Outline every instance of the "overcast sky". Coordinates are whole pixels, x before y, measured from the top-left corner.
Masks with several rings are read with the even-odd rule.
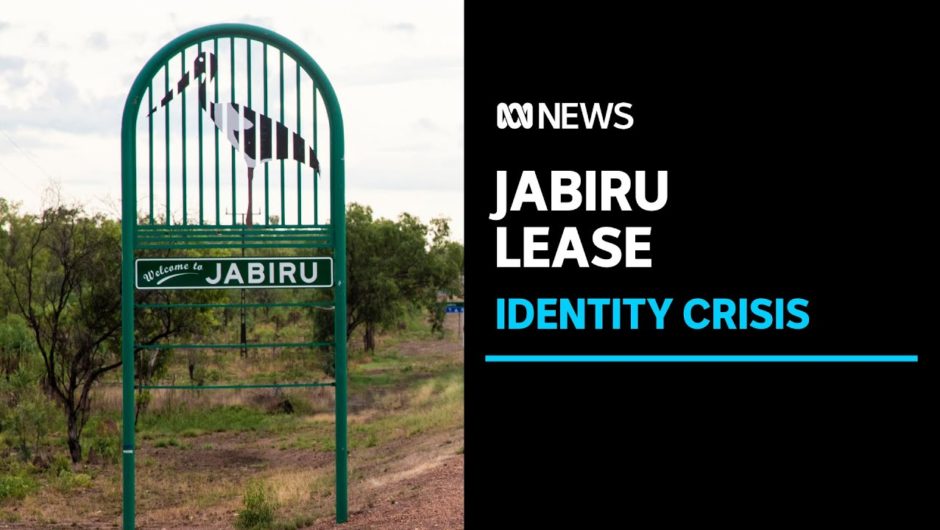
[[[426,220],[436,216],[450,216],[456,238],[463,239],[462,191],[463,49],[462,2],[449,0],[343,1],[243,1],[209,2],[166,0],[159,2],[100,1],[96,2],[32,1],[6,3],[0,16],[0,196],[21,202],[25,210],[36,211],[42,206],[42,193],[51,180],[58,183],[66,201],[81,201],[91,210],[117,215],[120,210],[120,115],[130,84],[147,59],[169,40],[193,28],[218,22],[243,22],[264,26],[284,35],[306,49],[330,77],[342,105],[346,130],[347,200],[371,205],[380,216],[393,217],[406,210]]]

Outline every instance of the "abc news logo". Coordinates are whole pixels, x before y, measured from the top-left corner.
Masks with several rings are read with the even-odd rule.
[[[539,129],[549,128],[558,130],[585,129],[607,129],[611,127],[622,130],[632,128],[633,118],[629,112],[632,104],[624,102],[603,104],[595,102],[591,104],[583,103],[538,103],[537,107],[530,103],[498,103],[497,108],[497,128],[502,129],[532,129],[535,125]]]

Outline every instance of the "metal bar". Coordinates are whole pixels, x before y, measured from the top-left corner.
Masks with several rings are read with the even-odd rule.
[[[198,141],[199,163],[199,224],[204,225],[204,170],[203,147],[203,123],[204,113],[197,109],[198,119]],[[201,55],[202,51],[202,43],[200,42],[197,46],[197,53]]]
[[[199,243],[229,243],[245,242],[250,243],[278,243],[294,241],[329,241],[333,237],[328,234],[309,234],[296,236],[280,235],[282,234],[263,236],[240,237],[236,234],[224,234],[216,236],[211,236],[200,234],[176,234],[178,235],[154,236],[138,236],[135,241],[146,244],[152,244],[165,242],[182,244]]]
[[[137,245],[142,248],[238,248],[239,242],[227,240],[208,240],[191,242],[167,240],[137,240]],[[332,241],[326,237],[321,239],[290,239],[271,241],[256,240],[241,242],[248,248],[288,248],[310,246],[311,248],[328,247]]]
[[[315,81],[311,77],[313,98],[312,105],[313,114],[312,135],[312,140],[314,153],[317,154],[317,132],[318,128],[317,117],[317,87]],[[313,181],[313,202],[314,224],[318,224],[318,205],[319,201],[318,190],[318,173],[316,169],[312,169]]]
[[[297,134],[302,135],[301,94],[301,72],[299,62],[295,61],[296,69],[296,110]],[[297,164],[297,209],[298,215],[297,224],[302,223],[302,172],[302,163],[298,161]]]
[[[157,304],[147,304],[143,303],[134,305],[138,308],[145,309],[201,308],[252,308],[275,307],[333,307],[334,302],[330,301],[318,301],[314,302],[296,302],[274,303],[205,303]]]
[[[251,56],[251,39],[246,39],[246,53],[247,75],[247,106],[251,108],[252,102],[252,74],[251,65],[252,61]]]
[[[226,241],[234,239],[247,239],[251,241],[281,240],[292,239],[323,239],[330,235],[326,232],[300,233],[295,234],[287,233],[267,233],[255,234],[247,231],[243,234],[240,232],[224,234],[224,233],[215,234],[205,233],[190,233],[186,235],[188,240],[203,241],[221,240]],[[143,242],[149,242],[161,240],[177,240],[181,234],[142,234],[138,236],[137,240]]]
[[[263,51],[263,112],[266,117],[268,114],[268,58],[267,43],[263,43],[262,47]],[[269,208],[269,165],[264,162],[264,188],[265,186],[264,199],[265,217],[264,224],[268,226],[270,217]]]
[[[295,383],[273,384],[244,384],[222,385],[147,385],[137,386],[138,389],[143,389],[147,390],[154,389],[200,390],[233,389],[254,389],[277,388],[294,388],[317,387],[324,387],[335,386],[335,383],[331,382],[327,383],[323,382],[314,382],[312,383]]]
[[[232,225],[236,224],[237,220],[236,199],[236,153],[235,146],[231,145],[231,195]],[[230,89],[230,102],[234,105],[236,101],[235,55],[235,44],[234,37],[230,37],[230,72],[231,76]]]
[[[289,228],[277,230],[266,229],[262,227],[256,232],[249,229],[245,230],[241,229],[244,225],[237,225],[228,230],[188,230],[184,229],[178,230],[167,230],[163,231],[149,230],[143,231],[138,237],[147,237],[151,238],[158,237],[178,237],[182,236],[191,237],[206,237],[223,236],[232,237],[236,235],[246,235],[250,237],[286,237],[326,235],[332,231],[325,229],[315,229],[307,228],[291,229]]]
[[[190,242],[186,241],[164,240],[137,240],[137,244],[142,248],[238,248],[237,244],[242,243],[248,248],[285,248],[309,246],[314,247],[320,247],[329,246],[332,241],[328,238],[315,239],[283,239],[274,241],[254,240],[241,242],[229,240],[203,240]]]
[[[333,88],[323,73],[317,68],[329,122],[330,146],[330,217],[334,232],[334,298],[336,303],[334,316],[335,364],[336,388],[335,392],[336,474],[336,523],[345,523],[348,519],[348,434],[347,415],[348,411],[347,392],[348,377],[347,372],[347,272],[346,231],[344,129],[341,110]]]
[[[184,225],[188,224],[187,205],[187,160],[186,137],[186,90],[183,89],[181,95],[181,137],[182,141],[181,145],[182,165],[182,215],[183,219],[182,224]],[[185,47],[181,51],[181,75],[185,74],[186,70],[186,62]]]
[[[331,239],[330,234],[304,234],[293,236],[286,234],[277,234],[242,236],[240,237],[236,234],[221,234],[212,236],[205,234],[177,234],[173,235],[147,236],[141,235],[135,240],[141,243],[169,242],[182,244],[189,243],[235,242],[258,243],[278,243],[286,241],[326,241]]]
[[[330,230],[304,229],[291,230],[287,229],[278,231],[271,230],[267,230],[256,232],[249,230],[239,230],[214,231],[203,231],[175,230],[159,231],[149,230],[139,234],[138,238],[176,238],[184,235],[187,237],[231,237],[244,235],[252,238],[275,237],[320,236],[329,234]]]
[[[240,231],[246,229],[246,225],[239,225],[203,226],[189,225],[185,227],[177,225],[169,227],[161,225],[152,226],[144,224],[145,225],[137,225],[138,229],[144,232],[155,232],[178,233],[205,231]],[[283,227],[275,225],[267,228],[261,227],[253,227],[251,231],[265,231],[279,233],[286,233],[298,228],[307,229],[319,229],[328,230],[332,229],[332,225],[328,224],[304,224],[302,225],[292,225],[288,227]]]
[[[252,93],[251,46],[252,42],[250,38],[246,38],[247,90],[247,108],[251,108],[252,104]],[[247,180],[248,192],[248,204],[246,208],[246,219],[250,219],[253,215],[252,195],[253,187],[253,169],[249,167]],[[240,134],[243,145],[245,141],[244,136],[249,133],[243,130]],[[252,129],[250,134],[254,135],[257,131],[257,125]],[[255,123],[261,123],[256,115]],[[260,148],[256,145],[256,152],[255,156]]]
[[[284,249],[293,248],[297,248],[298,244],[293,241],[289,241],[282,244],[241,244],[237,243],[231,244],[224,243],[204,244],[190,244],[186,243],[174,244],[147,244],[141,243],[136,247],[139,249],[153,250],[162,249],[223,249],[246,248]],[[333,248],[332,244],[328,242],[320,243],[306,243],[302,246],[309,248]]]
[[[220,212],[220,169],[219,146],[219,131],[218,127],[213,127],[214,131],[215,177],[215,211],[216,225],[221,225]],[[219,98],[219,79],[217,75],[214,85],[214,102],[218,110]],[[214,55],[218,58],[218,38],[213,39]]]
[[[293,241],[328,241],[332,239],[331,234],[304,234],[293,236],[285,234],[277,234],[241,236],[234,233],[211,236],[206,234],[188,234],[182,233],[174,235],[148,236],[140,235],[135,240],[140,243],[152,244],[165,242],[182,244],[197,243],[211,243],[215,242],[224,243],[235,243],[239,242],[254,243],[279,243]]]
[[[186,349],[228,349],[251,348],[281,347],[286,348],[323,347],[332,346],[331,342],[302,342],[298,343],[250,343],[246,344],[236,343],[210,344],[151,344],[147,345],[135,344],[134,347],[140,349],[171,349],[175,348]]]
[[[257,249],[295,249],[300,247],[304,247],[312,249],[332,248],[332,241],[325,240],[313,241],[305,241],[289,240],[284,242],[272,243],[257,243],[249,242],[242,244],[232,242],[182,243],[164,242],[137,242],[138,249],[155,250],[162,249],[166,250],[173,249],[220,249],[218,250],[248,248]]]
[[[164,108],[165,110],[165,175],[166,203],[165,207],[166,213],[165,224],[171,225],[171,206],[170,183],[170,119],[169,111],[170,107],[168,103]],[[165,81],[165,95],[169,93],[169,61],[164,65]]]
[[[151,243],[164,241],[181,243],[222,241],[238,242],[245,238],[250,242],[277,242],[297,240],[327,240],[332,239],[332,234],[327,232],[301,233],[296,235],[272,233],[253,234],[249,232],[244,233],[232,231],[227,233],[214,234],[202,233],[188,233],[183,231],[173,234],[139,234],[134,240],[143,243]]]
[[[280,108],[280,122],[284,123],[285,119],[284,96],[284,52],[281,50],[279,54]],[[280,221],[282,225],[286,224],[285,187],[285,162],[282,158],[280,161],[280,190],[281,212],[281,217]]]
[[[153,109],[153,81],[151,77],[148,92],[148,153],[149,169],[148,173],[149,177],[149,224],[154,225],[154,181],[153,158],[153,115],[150,110]]]
[[[135,352],[133,345],[135,336],[134,321],[134,275],[135,239],[137,223],[137,182],[136,137],[139,103],[132,105],[128,103],[125,107],[122,120],[121,137],[121,185],[122,189],[121,250],[122,257],[121,278],[122,398],[122,522],[125,529],[135,529],[136,494],[135,487],[135,415],[136,411],[134,390],[135,372]],[[152,91],[152,78],[160,70],[153,70],[138,78],[146,78]],[[136,82],[131,90],[132,97],[138,97],[143,92]]]
[[[237,248],[241,242],[234,240],[204,240],[204,242],[175,239],[164,239],[162,240],[136,240],[139,248],[154,249],[185,248],[218,249],[231,248]],[[244,242],[246,248],[294,248],[308,245],[312,248],[324,248],[329,246],[333,239],[329,237],[319,238],[297,239],[290,238],[266,241],[262,239],[248,241]]]
[[[242,242],[224,239],[218,240],[205,239],[196,241],[182,241],[170,239],[150,240],[136,239],[138,246],[150,248],[179,248],[198,245],[201,248],[217,248],[212,245],[218,245],[222,248],[232,248],[239,243],[243,243],[254,248],[288,248],[292,246],[297,247],[302,247],[306,245],[317,246],[329,245],[331,242],[331,238],[315,238],[297,239],[292,238],[288,239],[268,240],[261,239]]]
[[[253,237],[249,239],[231,236],[227,237],[212,237],[196,236],[180,234],[174,237],[146,237],[140,236],[134,240],[141,244],[146,244],[151,245],[161,243],[165,243],[178,244],[182,245],[187,244],[237,243],[242,242],[249,244],[269,243],[274,244],[290,243],[295,241],[308,242],[328,242],[334,238],[329,235],[311,235],[292,237],[279,237],[273,238],[267,237]]]
[[[295,249],[299,247],[305,247],[313,249],[320,248],[331,248],[333,241],[325,240],[287,240],[283,241],[270,243],[264,243],[248,242],[241,244],[234,242],[227,242],[221,241],[217,242],[195,243],[181,242],[177,243],[173,242],[136,242],[139,249],[223,249],[253,248],[276,249]]]

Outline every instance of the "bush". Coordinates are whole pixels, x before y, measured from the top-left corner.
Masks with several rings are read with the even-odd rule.
[[[38,488],[37,482],[31,477],[24,473],[19,473],[12,475],[0,475],[0,501],[10,498],[15,499],[23,499]]]
[[[71,459],[64,454],[56,454],[51,458],[47,472],[54,477],[58,476],[64,472],[71,472],[72,468],[72,464]]]
[[[244,509],[238,513],[235,524],[240,530],[257,530],[271,528],[274,521],[274,513],[277,507],[275,501],[271,498],[273,493],[260,482],[253,482],[249,484],[244,497]]]
[[[86,435],[87,443],[87,458],[90,463],[108,463],[115,464],[118,462],[121,451],[120,429],[116,421],[109,419],[99,420],[90,425],[91,429],[85,429],[90,433]]]
[[[29,328],[21,317],[11,314],[0,319],[0,375],[9,376],[18,371],[23,364],[28,362],[30,356],[34,354],[36,349],[34,340]]]
[[[55,430],[60,416],[54,403],[41,390],[41,372],[36,362],[25,362],[20,364],[14,372],[6,376],[0,376],[0,432],[7,432],[7,440],[19,455],[22,461],[29,461],[35,457],[42,457],[49,433]]]
[[[63,470],[64,471],[60,471],[54,482],[55,487],[61,492],[67,493],[75,489],[81,489],[90,487],[92,484],[92,478],[90,475],[83,473],[75,473]]]

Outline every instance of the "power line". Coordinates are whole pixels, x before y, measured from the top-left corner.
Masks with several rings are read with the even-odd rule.
[[[23,179],[18,177],[11,169],[1,162],[0,161],[0,166],[4,171],[10,177],[4,184],[5,187],[8,182],[17,183],[29,189],[27,190],[40,198],[42,194],[38,191],[30,184],[28,179]]]
[[[4,130],[4,135],[14,148],[18,151],[31,163],[38,169],[48,178],[53,181],[59,180],[43,168],[31,154],[19,146],[17,142],[12,138],[8,132]]]

